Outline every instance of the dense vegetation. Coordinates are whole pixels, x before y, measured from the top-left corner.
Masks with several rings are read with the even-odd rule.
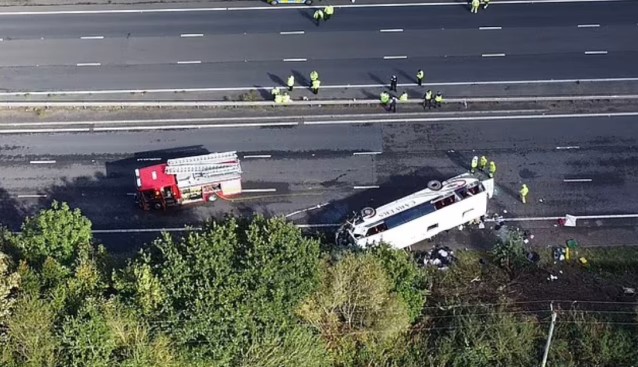
[[[526,289],[516,285],[526,276],[535,276],[540,270],[526,262],[517,237],[497,246],[492,254],[461,253],[457,264],[447,271],[426,270],[418,266],[410,254],[384,247],[363,250],[330,248],[319,239],[308,237],[284,220],[256,217],[250,220],[231,219],[208,223],[202,231],[191,232],[181,237],[164,234],[131,259],[122,262],[93,242],[90,221],[64,204],[54,203],[51,208],[25,220],[20,234],[2,231],[0,253],[0,365],[9,367],[38,366],[90,367],[251,366],[279,367],[318,366],[538,366],[542,354],[550,318],[549,303],[524,298]],[[557,303],[559,313],[548,366],[628,366],[638,361],[637,319],[632,305],[624,302],[622,310],[567,307]],[[614,264],[605,263],[599,270],[593,260],[591,268],[584,270],[603,280]]]

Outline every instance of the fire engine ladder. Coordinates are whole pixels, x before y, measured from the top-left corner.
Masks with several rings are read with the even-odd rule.
[[[237,160],[237,155],[235,151],[230,152],[218,153],[213,153],[204,155],[189,157],[173,159],[169,159],[167,163],[169,169],[172,166],[196,165],[209,164],[217,164]],[[166,173],[172,174],[177,172],[168,172]]]
[[[191,157],[169,160],[165,172],[176,175],[179,187],[183,188],[221,182],[239,178],[242,172],[240,163],[235,152],[230,152],[226,153],[215,153],[202,156]]]

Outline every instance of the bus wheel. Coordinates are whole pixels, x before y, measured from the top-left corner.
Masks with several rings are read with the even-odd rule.
[[[306,0],[305,3],[307,5],[311,5],[312,4],[312,0]]]
[[[427,186],[430,190],[435,191],[437,191],[441,189],[442,188],[442,184],[440,181],[436,180],[432,180],[428,182]]]
[[[374,208],[370,207],[367,207],[363,209],[362,208],[361,213],[362,217],[367,218],[374,217],[372,216],[376,215],[376,211]]]
[[[279,4],[278,0],[271,0],[270,3],[270,5],[277,5]]]

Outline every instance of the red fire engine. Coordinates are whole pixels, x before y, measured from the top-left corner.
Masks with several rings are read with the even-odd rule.
[[[225,197],[241,193],[241,166],[236,152],[223,152],[169,160],[165,163],[135,170],[137,190],[136,199],[140,207],[145,210],[153,209],[160,210],[168,207],[200,202],[214,201],[219,197]]]

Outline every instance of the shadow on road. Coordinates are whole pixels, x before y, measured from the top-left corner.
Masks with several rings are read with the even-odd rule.
[[[404,83],[402,84],[409,83],[417,83],[416,78],[415,76],[417,72],[417,70],[414,71],[414,75],[409,74],[403,70],[399,69],[394,69],[394,75],[398,75],[398,82],[399,84]]]
[[[368,73],[369,76],[372,81],[379,84],[385,88],[389,89],[390,85],[389,86],[390,76],[388,76],[387,80],[384,81],[383,79],[382,79],[377,75],[373,73]]]
[[[255,85],[253,86],[257,92],[263,100],[272,100],[273,98],[271,94],[271,90],[273,86],[268,87],[259,85]]]
[[[291,70],[293,77],[294,75],[296,85],[297,85],[303,88],[310,88],[310,82],[308,78],[303,74],[297,70]]]
[[[19,230],[25,216],[32,214],[16,200],[15,196],[11,196],[7,191],[0,187],[0,225],[4,226],[11,230]]]
[[[276,86],[283,87],[287,86],[286,85],[286,84],[282,78],[277,75],[271,73],[267,73],[270,79],[274,82]]]
[[[302,16],[302,17],[310,21],[313,25],[318,25],[313,17],[313,14],[314,10],[308,10],[302,9],[297,12]]]
[[[198,226],[211,215],[210,208],[203,209],[199,206],[170,208],[166,211],[144,211],[135,204],[134,195],[136,191],[135,176],[135,169],[163,163],[168,159],[205,154],[210,152],[201,146],[186,146],[172,149],[138,152],[127,158],[105,162],[105,173],[101,168],[93,175],[64,180],[62,184],[51,187],[44,192],[48,197],[40,199],[39,208],[48,207],[53,200],[67,203],[73,208],[79,208],[85,216],[92,221],[94,230],[122,230],[116,233],[101,234],[97,233],[95,237],[113,252],[128,252],[137,250],[143,243],[135,241],[142,237],[146,240],[155,238],[160,232],[153,232],[149,234],[125,230],[132,229],[179,228],[187,225]]]
[[[422,189],[426,188],[427,182],[431,180],[444,180],[450,178],[445,176],[435,169],[426,167],[416,170],[412,174],[394,176],[388,180],[379,184],[379,188],[353,191],[352,195],[344,199],[335,201],[324,207],[315,211],[309,212],[308,217],[308,223],[315,224],[341,224],[351,213],[359,211],[365,207],[377,207],[381,206]]]

